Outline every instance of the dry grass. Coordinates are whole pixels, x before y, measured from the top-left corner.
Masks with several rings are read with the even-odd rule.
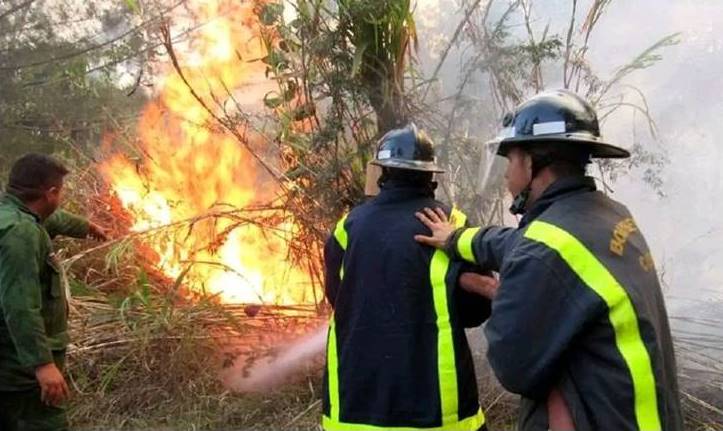
[[[74,300],[73,322],[75,343],[69,355],[69,371],[75,393],[71,410],[71,421],[77,429],[155,429],[191,430],[204,429],[266,430],[317,430],[320,416],[321,368],[318,364],[278,391],[256,394],[232,394],[221,383],[218,372],[235,358],[249,361],[274,354],[274,346],[321,323],[313,308],[283,309],[266,308],[254,317],[249,317],[243,307],[223,306],[210,302],[180,305],[171,303],[164,296],[150,295],[144,302],[139,299],[119,301],[96,295]],[[682,373],[685,390],[682,396],[688,430],[699,431],[723,430],[723,388],[715,379],[705,382],[706,374]],[[512,429],[516,416],[517,398],[501,389],[484,361],[482,349],[475,346],[481,400],[493,429]]]
[[[247,316],[255,311],[241,307],[223,306],[212,301],[178,304],[163,296],[151,294],[146,296],[136,294],[121,300],[96,295],[74,299],[73,326],[75,344],[70,348],[68,369],[75,395],[71,409],[71,421],[79,429],[277,429],[280,424],[291,423],[305,428],[305,415],[298,415],[309,406],[309,425],[312,429],[317,422],[318,411],[313,412],[319,393],[319,376],[310,376],[282,391],[265,395],[234,395],[223,387],[218,372],[237,358],[255,358],[273,354],[273,346],[285,337],[292,336],[318,322],[314,308],[265,308],[253,317]]]

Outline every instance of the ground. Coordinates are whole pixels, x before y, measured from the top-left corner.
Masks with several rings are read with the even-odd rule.
[[[76,429],[89,430],[134,429],[173,430],[228,429],[239,430],[319,430],[321,385],[323,357],[307,363],[301,374],[280,388],[256,394],[233,394],[222,386],[214,369],[229,359],[212,354],[212,345],[204,344],[204,338],[188,334],[167,339],[156,337],[150,339],[163,340],[140,347],[103,352],[99,356],[71,354],[70,362],[73,387],[76,393],[71,406],[71,420]],[[492,430],[513,429],[517,400],[515,396],[502,390],[485,364],[483,338],[479,329],[469,333],[478,370],[480,399]],[[689,431],[723,431],[723,386],[705,381],[706,373],[697,376],[685,372],[686,380],[704,382],[697,387],[687,385],[683,397]],[[296,321],[273,326],[280,334],[273,334],[265,324],[245,337],[259,351],[263,351],[258,346],[284,342],[292,334],[298,334],[297,327],[308,327],[313,325]],[[255,355],[253,348],[245,353],[249,358]]]

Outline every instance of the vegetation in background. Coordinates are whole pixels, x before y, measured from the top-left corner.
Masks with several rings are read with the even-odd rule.
[[[267,429],[317,429],[321,377],[317,368],[284,390],[270,394],[233,395],[222,386],[215,371],[236,357],[272,356],[274,343],[320,321],[316,309],[297,311],[293,317],[274,307],[255,309],[219,305],[212,297],[190,301],[179,293],[184,284],[154,272],[122,212],[94,169],[104,133],[120,136],[132,153],[137,115],[153,89],[155,58],[174,54],[173,47],[180,39],[193,36],[193,26],[182,34],[170,35],[166,21],[185,1],[139,1],[93,2],[10,0],[0,5],[0,171],[21,152],[32,150],[58,154],[75,168],[69,186],[71,208],[100,220],[120,240],[89,250],[90,244],[62,241],[57,245],[71,274],[73,338],[69,359],[70,380],[76,394],[71,406],[72,422],[80,428]],[[251,119],[267,147],[247,149],[278,156],[272,171],[284,186],[281,203],[301,223],[293,253],[319,256],[321,241],[340,214],[363,199],[364,171],[378,137],[391,128],[412,119],[433,134],[449,173],[439,193],[443,199],[458,203],[479,222],[499,221],[505,208],[499,183],[482,192],[477,181],[484,139],[495,134],[500,116],[526,97],[557,81],[595,101],[604,119],[617,109],[629,109],[644,118],[650,135],[655,136],[655,125],[642,92],[625,84],[625,77],[659,62],[662,49],[676,42],[675,34],[660,40],[607,78],[597,74],[587,60],[591,37],[612,0],[570,1],[570,21],[563,28],[541,27],[533,1],[458,0],[452,4],[461,11],[461,18],[431,75],[426,77],[416,60],[417,33],[413,2],[376,0],[299,0],[295,3],[256,2],[266,55],[267,75],[279,87],[264,97],[265,115]],[[708,383],[700,393],[686,390],[683,397],[690,430],[723,430],[719,385],[723,372],[708,364]],[[482,401],[490,421],[497,428],[509,428],[514,420],[516,400],[500,388],[484,365],[479,370]],[[605,177],[624,174],[632,165],[647,169],[646,180],[660,191],[659,169],[665,158],[636,143],[630,163],[602,166]],[[459,70],[456,92],[451,98],[439,92],[440,69],[455,48],[468,52]],[[232,131],[250,121],[251,114],[239,109],[222,113],[210,128]],[[294,7],[294,19],[287,23],[283,18],[284,7]]]

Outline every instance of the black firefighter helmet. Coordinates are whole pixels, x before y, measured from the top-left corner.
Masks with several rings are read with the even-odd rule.
[[[506,157],[511,148],[518,147],[523,149],[542,144],[553,144],[561,150],[569,149],[588,154],[592,158],[627,158],[631,154],[626,150],[603,142],[596,113],[592,106],[581,97],[567,90],[556,90],[543,92],[529,99],[517,107],[514,112],[506,115],[503,121],[503,128],[497,137],[489,143],[498,146],[497,154]]]
[[[433,142],[426,133],[418,129],[412,122],[405,127],[392,130],[388,132],[379,140],[375,157],[371,163],[382,167],[436,173],[445,172],[436,165]]]

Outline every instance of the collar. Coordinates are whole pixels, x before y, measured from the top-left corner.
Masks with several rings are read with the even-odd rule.
[[[26,213],[31,215],[39,224],[41,220],[40,217],[26,206],[24,202],[17,197],[9,193],[4,193],[0,198],[0,203],[10,205],[16,208],[22,212]]]
[[[535,219],[555,202],[573,195],[597,190],[594,178],[590,177],[565,177],[559,179],[549,186],[537,200],[532,205],[526,212],[524,216],[521,220],[519,226],[521,228],[532,222]]]
[[[379,194],[374,199],[375,202],[380,203],[388,203],[425,197],[434,198],[434,193],[428,188],[424,188],[391,184],[385,184],[381,189]]]

